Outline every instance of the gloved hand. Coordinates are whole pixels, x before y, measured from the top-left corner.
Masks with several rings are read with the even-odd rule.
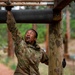
[[[66,62],[65,57],[62,62],[62,67],[65,68],[66,66]]]
[[[11,10],[13,6],[7,6],[5,7],[7,11],[11,11]]]

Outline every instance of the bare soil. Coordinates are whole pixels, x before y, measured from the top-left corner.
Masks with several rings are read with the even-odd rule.
[[[9,68],[3,64],[0,64],[0,75],[13,75],[14,71]]]

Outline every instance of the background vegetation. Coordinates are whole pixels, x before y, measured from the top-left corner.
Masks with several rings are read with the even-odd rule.
[[[5,24],[0,24],[0,48],[3,47],[7,46],[8,42],[8,38],[7,25]],[[44,24],[37,24],[37,28],[38,36],[37,42],[40,43],[44,42],[45,41],[46,33],[46,25]],[[25,34],[25,33],[28,29],[32,28],[32,24],[26,24],[22,23],[24,24],[20,23],[22,24],[18,23],[20,24],[16,24],[16,26],[20,32],[23,38]]]
[[[8,36],[7,29],[7,25],[5,24],[0,24],[0,48],[3,47],[7,46],[8,42]],[[39,43],[43,43],[45,41],[46,37],[46,24],[37,24],[38,40],[37,38],[37,42]],[[32,24],[23,24],[25,23],[21,24],[23,23],[19,24],[21,23],[17,24],[16,25],[22,36],[23,38],[25,34],[25,33],[28,29],[32,28]],[[71,37],[72,38],[74,39],[75,37],[75,19],[71,19],[70,23]],[[62,24],[63,32],[63,37],[66,31],[66,19],[64,17],[63,22],[63,26]]]
[[[75,3],[73,2],[69,5],[70,7],[69,8],[70,14],[71,12],[70,19],[71,17],[70,22],[70,26],[71,34],[71,38],[75,38]],[[7,28],[7,25],[5,24],[0,24],[0,48],[6,46],[7,46],[8,42]],[[38,36],[37,42],[40,43],[44,42],[46,37],[46,24],[37,24],[37,28]],[[20,24],[16,24],[17,27],[21,33],[21,34],[24,38],[25,33],[28,29],[32,28],[32,24],[28,24],[22,23],[24,24],[20,23],[22,24],[18,23]],[[62,25],[63,24],[62,26],[63,30],[63,37],[66,31],[66,8],[68,7],[64,8],[63,13]],[[38,9],[44,9],[48,8],[46,7],[40,6],[42,7],[38,7]],[[33,10],[33,7],[24,7],[27,9],[31,8],[30,9],[32,8]]]

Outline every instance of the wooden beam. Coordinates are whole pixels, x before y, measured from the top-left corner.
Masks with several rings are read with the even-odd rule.
[[[48,3],[31,3],[19,2],[14,2],[16,3],[12,2],[9,6],[53,6],[54,4],[54,2]],[[2,2],[1,1],[0,6],[5,6],[3,7],[8,6],[6,3]]]
[[[58,10],[56,9],[61,10],[69,4],[69,3],[73,1],[74,0],[55,0],[55,4],[54,2],[55,6],[54,4],[54,10]]]
[[[62,19],[61,14],[61,10],[65,7],[72,1],[74,0],[55,0],[54,2],[53,15],[53,20],[56,21],[60,21]]]
[[[35,10],[29,9],[31,10],[27,9],[29,10],[13,10],[11,11],[13,14],[17,23],[50,23],[53,19],[53,10],[51,9],[46,9],[42,10],[36,9]],[[6,23],[6,14],[7,14],[5,10],[0,10],[0,23]]]
[[[53,2],[55,0],[10,0],[12,2]],[[0,0],[0,2],[7,2],[8,0]]]

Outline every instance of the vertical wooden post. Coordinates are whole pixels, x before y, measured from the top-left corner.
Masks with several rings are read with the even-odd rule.
[[[70,40],[70,16],[69,5],[66,10],[66,30],[68,37],[67,39]]]
[[[51,24],[50,22],[49,29],[49,53],[48,51],[49,55],[49,75],[62,75],[63,71],[62,73],[62,46],[63,42],[62,33],[62,26],[60,20],[55,22],[54,20]],[[58,14],[58,17],[59,15],[61,19],[61,14],[60,16],[61,12],[61,10],[59,10],[60,13],[57,13],[54,11],[53,15],[54,13],[54,18],[58,20],[57,16],[56,18],[57,14]]]
[[[32,24],[32,28],[35,30],[37,30],[37,25],[36,24]]]
[[[46,52],[48,55],[49,45],[49,24],[46,24]]]
[[[8,57],[9,57],[13,58],[14,56],[14,52],[13,41],[11,32],[8,30]]]
[[[68,44],[69,39],[68,38],[68,34],[66,32],[63,40],[64,48],[64,56],[65,58],[69,58],[68,47],[69,47]]]
[[[63,44],[64,42],[64,56],[65,58],[69,58],[68,49],[69,46],[68,45],[70,38],[70,17],[69,6],[68,6],[66,10],[66,33],[65,34]]]
[[[49,75],[62,75],[62,57],[61,53],[62,47],[62,28],[60,22],[56,23],[54,23],[50,25],[49,26]]]

